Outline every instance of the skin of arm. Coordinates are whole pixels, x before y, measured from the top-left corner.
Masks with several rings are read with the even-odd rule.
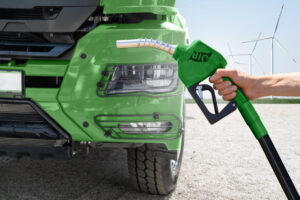
[[[229,77],[236,85],[240,87],[247,97],[251,100],[261,97],[266,96],[300,96],[300,73],[296,72],[296,73],[281,74],[275,75],[270,75],[254,77],[240,71],[233,69],[225,70],[227,69],[218,69],[213,76],[211,76],[209,80],[214,86],[214,88],[218,90],[219,95],[223,96],[223,100],[232,100],[236,96],[236,92],[237,86],[233,85],[228,81],[223,81],[222,77]]]

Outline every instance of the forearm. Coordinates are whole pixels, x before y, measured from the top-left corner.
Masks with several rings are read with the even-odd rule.
[[[300,73],[292,73],[288,74],[284,74],[265,76],[255,77],[255,81],[256,79],[254,88],[257,92],[257,97],[268,96],[300,96]]]

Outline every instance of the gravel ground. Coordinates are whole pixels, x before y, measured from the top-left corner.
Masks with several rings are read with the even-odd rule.
[[[171,195],[162,197],[137,193],[130,186],[127,168],[125,151],[116,149],[104,149],[94,152],[87,158],[76,159],[66,162],[49,160],[37,161],[26,158],[17,160],[4,157],[0,157],[0,199],[27,199],[34,200],[67,199],[78,200],[109,199],[130,200],[134,199],[145,200],[155,199],[164,200],[195,199],[199,200],[232,199],[285,199],[284,194],[258,143],[254,138],[237,111],[213,126],[209,125],[199,109],[193,104],[188,104],[187,109],[187,124],[186,139],[183,163],[177,189]],[[300,190],[300,130],[300,105],[255,105],[269,132],[299,192]]]

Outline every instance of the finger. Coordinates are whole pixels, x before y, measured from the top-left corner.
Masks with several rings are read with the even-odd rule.
[[[214,88],[217,90],[223,90],[231,86],[231,82],[229,81],[223,81],[225,82],[221,81],[223,82],[216,84],[214,84]]]
[[[232,77],[238,72],[234,69],[218,69],[213,76],[210,77],[210,81],[212,81],[212,82],[219,79],[223,77],[228,77],[232,79]]]
[[[221,77],[217,78],[212,78],[214,75],[210,77],[209,80],[210,83],[214,83],[214,84],[223,82],[223,79]]]
[[[224,96],[236,91],[237,90],[237,86],[233,85],[233,86],[228,87],[222,90],[219,90],[219,95]]]
[[[236,92],[233,92],[227,95],[223,96],[223,99],[227,101],[230,101],[236,97]]]
[[[224,81],[221,79],[219,79],[219,80],[213,83],[213,88],[217,90],[216,85],[222,84]]]
[[[214,83],[213,82],[213,87],[216,91],[217,90],[216,85],[223,83],[223,80],[220,79],[220,80]]]

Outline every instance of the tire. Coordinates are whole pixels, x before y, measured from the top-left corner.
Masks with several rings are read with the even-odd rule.
[[[134,149],[128,149],[128,168],[132,184],[136,190],[156,195],[166,195],[173,191],[176,187],[177,180],[179,175],[182,159],[182,155],[184,143],[182,139],[182,143],[180,151],[178,149],[178,156],[176,151],[165,152],[155,153],[156,152],[153,148],[153,145],[146,144],[141,147]],[[166,158],[168,157],[174,157],[172,158]],[[165,156],[162,154],[166,154]]]
[[[146,144],[140,147],[133,149],[128,149],[127,153],[128,165],[128,169],[132,184],[135,189],[141,192],[149,193],[155,195],[166,195],[172,192],[176,187],[177,182],[179,175],[182,161],[184,145],[185,116],[185,105],[184,103],[183,112],[183,126],[181,148],[176,151],[168,151],[164,148],[161,148],[161,145],[157,144]]]

